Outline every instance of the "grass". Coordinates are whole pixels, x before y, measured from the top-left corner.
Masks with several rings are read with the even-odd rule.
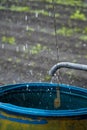
[[[4,6],[0,6],[0,10],[8,10],[18,12],[27,12],[34,13],[38,15],[51,16],[52,16],[52,13],[43,9],[33,10],[29,8],[31,7],[27,6],[18,6],[12,5],[11,7],[7,8]],[[56,12],[55,17],[59,17],[60,15],[61,14],[57,13]]]
[[[79,38],[80,40],[87,41],[87,35],[81,35]]]
[[[2,37],[2,41],[3,43],[7,43],[11,45],[13,45],[17,43],[14,41],[16,41],[14,37],[10,37],[4,36]]]
[[[82,1],[83,0],[54,0],[55,4],[56,3],[60,4],[73,5],[81,5]],[[53,1],[53,0],[44,0],[47,2],[52,3]],[[6,3],[8,1],[6,0],[1,0],[2,3]],[[20,0],[16,0],[16,3],[20,2],[18,1]],[[27,2],[27,0],[25,0],[23,1]]]
[[[29,6],[19,6],[11,5],[13,6],[6,8],[8,7],[2,6],[0,6],[0,10],[7,10],[19,12],[29,12],[30,9]]]
[[[68,37],[72,35],[73,33],[73,29],[69,28],[68,28],[64,26],[64,27],[61,28],[57,30],[57,34],[64,36],[67,36]]]
[[[31,12],[44,15],[47,16],[49,16],[49,12],[42,9],[43,10],[32,10]]]
[[[33,55],[37,54],[46,49],[46,46],[42,46],[42,45],[38,43],[39,44],[35,44],[37,45],[31,47],[30,52],[30,54],[34,54]]]
[[[48,75],[47,74],[44,78],[44,81],[50,82],[52,77]]]
[[[75,5],[79,6],[82,6],[82,1],[80,0],[54,0],[55,3],[64,5],[77,6]],[[50,3],[52,3],[54,1],[52,0],[44,0]]]
[[[34,32],[36,30],[34,28],[27,26],[26,27],[26,31]]]
[[[26,6],[21,7],[23,6],[18,6],[12,5],[10,8],[11,11],[24,12],[29,12],[30,8]]]
[[[84,29],[79,28],[77,27],[71,28],[64,26],[63,26],[59,29],[57,29],[56,33],[59,35],[66,36],[64,37],[69,37],[77,33],[83,34],[87,34],[86,30],[87,32],[86,28]],[[52,34],[54,35],[54,31]]]
[[[86,21],[86,17],[85,14],[81,13],[80,10],[76,10],[75,13],[70,16],[71,19],[81,20]]]
[[[0,10],[6,10],[6,7],[2,6],[0,6]]]
[[[84,34],[87,34],[87,26],[86,26],[83,31]]]

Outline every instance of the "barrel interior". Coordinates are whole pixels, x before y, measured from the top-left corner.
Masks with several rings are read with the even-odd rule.
[[[34,86],[36,85],[31,86],[23,85],[22,87],[18,87],[10,89],[3,91],[3,93],[0,93],[0,102],[12,104],[18,106],[30,108],[35,108],[39,109],[52,110],[58,109],[59,110],[71,110],[83,108],[87,108],[87,97],[86,95],[85,97],[83,92],[82,94],[77,91],[73,91],[68,88],[62,88],[59,86],[55,87],[53,86],[49,87],[51,86]],[[56,98],[58,98],[59,98],[60,102],[60,106],[56,108],[54,106],[54,102]],[[57,87],[60,95],[61,96],[57,97],[57,96]]]

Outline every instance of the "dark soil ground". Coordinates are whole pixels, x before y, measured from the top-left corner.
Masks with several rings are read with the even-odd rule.
[[[4,10],[0,10],[0,82],[5,84],[9,84],[27,82],[50,82],[50,79],[48,75],[48,72],[53,65],[59,62],[66,62],[64,61],[79,63],[83,64],[87,64],[87,40],[81,40],[80,37],[82,34],[83,36],[82,31],[79,31],[74,33],[70,36],[62,35],[58,34],[57,37],[57,45],[56,45],[54,33],[54,24],[53,9],[52,4],[50,4],[46,2],[38,0],[39,1],[28,1],[24,3],[20,2],[21,3],[15,3],[14,1],[14,5],[21,6],[28,6],[30,7],[32,11],[28,12],[24,11],[25,12],[19,11],[12,11],[8,9]],[[55,11],[56,15],[58,12],[59,16],[60,17],[56,17],[56,26],[57,30],[63,27],[74,29],[72,28],[79,28],[82,30],[87,27],[87,20],[78,20],[80,19],[74,20],[70,19],[70,15],[75,12],[76,9],[80,9],[82,13],[84,13],[87,19],[87,8],[85,7],[71,6],[59,4],[55,4]],[[63,83],[72,84],[76,86],[87,87],[87,72],[80,71],[67,69],[62,69],[61,68],[59,76],[57,73],[57,77],[59,77],[59,82],[61,83]],[[10,44],[9,41],[3,41],[3,37],[14,37],[15,39],[15,43]],[[13,1],[9,3],[5,3],[4,6],[9,8],[13,3]],[[44,10],[50,13],[49,14],[49,15],[44,14],[46,13],[42,13],[41,12],[36,10]],[[56,79],[55,78],[55,82],[58,82]]]

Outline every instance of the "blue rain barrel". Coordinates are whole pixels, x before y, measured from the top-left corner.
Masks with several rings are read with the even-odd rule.
[[[0,89],[0,130],[87,130],[87,89],[82,88],[74,86],[67,85],[65,84],[45,83],[25,83],[21,84],[18,84],[1,86]]]

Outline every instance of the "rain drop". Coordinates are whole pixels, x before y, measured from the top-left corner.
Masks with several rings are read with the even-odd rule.
[[[31,70],[29,71],[31,75],[33,75],[33,71]]]
[[[3,45],[5,44],[2,44],[2,48],[3,50],[5,46]]]
[[[29,85],[27,83],[26,88],[27,92],[28,90]]]
[[[25,17],[26,22],[28,19],[27,14]]]
[[[86,44],[83,44],[83,47],[86,47]]]
[[[27,32],[29,30],[29,26],[27,24],[26,29]]]
[[[25,96],[23,92],[23,99],[25,102]]]
[[[41,102],[39,102],[39,105],[41,105]]]
[[[20,47],[16,46],[16,51],[19,52],[19,48]]]
[[[23,51],[27,50],[26,49],[25,45],[24,47],[23,45]]]
[[[38,12],[36,12],[35,15],[36,19],[38,16]]]
[[[25,44],[25,48],[27,49],[28,48],[28,44]]]

